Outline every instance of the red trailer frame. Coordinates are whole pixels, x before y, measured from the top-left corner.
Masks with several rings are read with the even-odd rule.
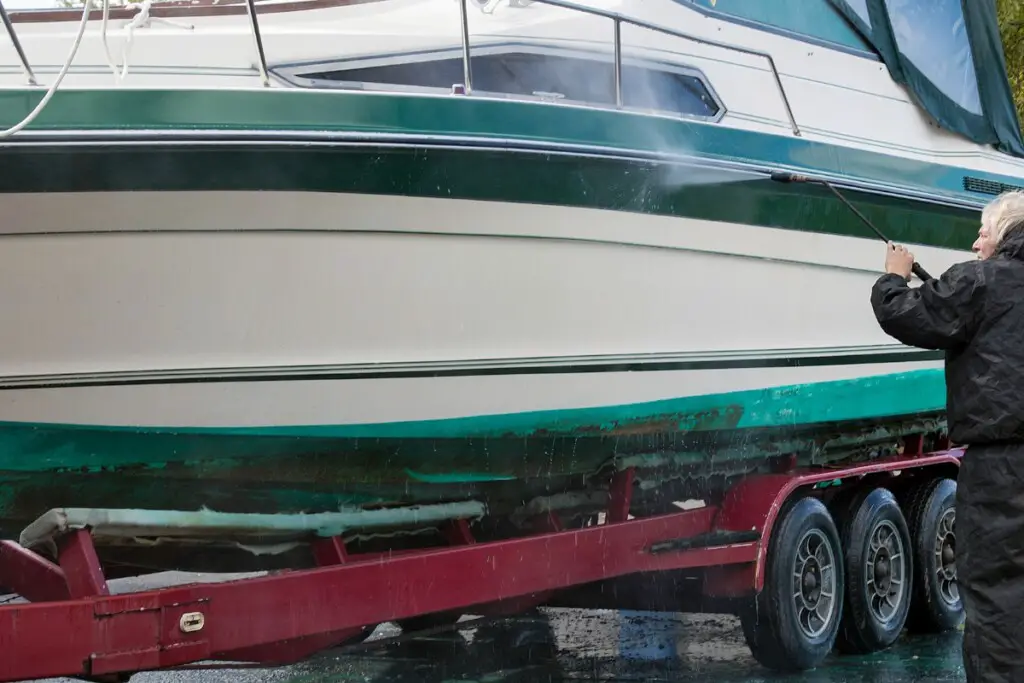
[[[0,606],[0,639],[7,655],[0,659],[0,681],[62,676],[102,677],[213,660],[284,664],[339,644],[380,623],[458,609],[484,615],[510,613],[542,604],[560,589],[639,572],[705,567],[723,568],[709,574],[704,591],[719,598],[752,595],[764,588],[766,554],[777,517],[796,491],[817,492],[831,485],[847,486],[870,477],[891,477],[904,472],[958,466],[962,450],[910,453],[857,465],[797,470],[746,477],[728,491],[719,505],[639,519],[628,519],[633,471],[619,472],[614,480],[605,524],[563,531],[551,515],[544,532],[504,541],[475,543],[466,521],[452,523],[447,534],[451,547],[380,555],[350,555],[339,537],[314,540],[314,555],[320,567],[228,582],[196,584],[111,596],[89,530],[77,530],[60,537],[56,564],[12,541],[0,542],[0,582],[32,602]]]

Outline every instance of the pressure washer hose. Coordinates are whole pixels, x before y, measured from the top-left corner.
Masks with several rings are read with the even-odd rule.
[[[770,173],[771,180],[784,183],[797,182],[822,185],[826,187],[884,242],[889,243],[889,239],[827,180],[809,177],[786,172],[776,171]],[[922,282],[933,279],[915,260],[911,270]]]

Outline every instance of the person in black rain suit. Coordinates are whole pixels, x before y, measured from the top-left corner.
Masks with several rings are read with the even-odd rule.
[[[954,265],[939,277],[912,288],[909,284],[914,257],[905,247],[888,243],[884,273],[873,286],[871,301],[877,321],[886,333],[909,346],[944,351],[949,437],[952,442],[967,447],[958,476],[956,534],[956,567],[966,618],[963,655],[968,683],[1024,683],[1024,191],[1000,195],[984,209],[977,241],[973,247],[978,259]]]

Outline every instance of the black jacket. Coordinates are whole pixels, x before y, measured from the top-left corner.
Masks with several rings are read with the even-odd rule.
[[[885,274],[874,284],[871,299],[876,318],[884,331],[906,345],[945,351],[947,399],[947,418],[951,441],[964,445],[1006,442],[1024,442],[1024,229],[1017,229],[1005,236],[995,254],[989,259],[956,264],[940,277],[913,288],[899,275]]]

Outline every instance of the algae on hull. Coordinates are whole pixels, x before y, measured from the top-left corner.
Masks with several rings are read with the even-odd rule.
[[[635,506],[642,509],[648,496],[655,508],[676,484],[699,495],[712,495],[732,478],[770,466],[773,459],[793,456],[803,465],[866,457],[893,447],[901,436],[941,430],[945,395],[942,370],[921,371],[613,406],[401,423],[253,429],[155,429],[0,423],[0,530],[9,537],[47,510],[58,507],[170,509],[252,513],[327,512],[347,508],[479,500],[496,516],[511,517],[539,496],[605,490],[612,470],[637,467]]]

